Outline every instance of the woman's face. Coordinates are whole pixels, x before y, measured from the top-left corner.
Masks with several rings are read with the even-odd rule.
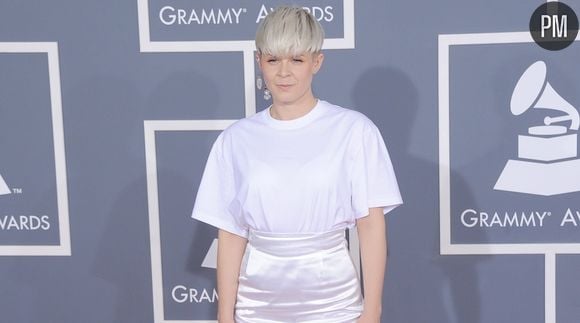
[[[257,59],[267,87],[271,92],[274,104],[279,105],[292,105],[309,102],[313,97],[311,87],[313,75],[319,70],[323,60],[323,53],[314,54],[308,53],[303,54],[294,56],[277,56],[266,54],[258,54]]]

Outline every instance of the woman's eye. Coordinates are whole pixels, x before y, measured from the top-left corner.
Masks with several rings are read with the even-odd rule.
[[[294,58],[293,61],[296,62],[303,62],[303,60],[299,58]]]

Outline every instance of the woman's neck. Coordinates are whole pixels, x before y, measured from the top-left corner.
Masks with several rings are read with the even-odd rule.
[[[305,115],[313,109],[316,105],[318,101],[313,95],[304,98],[298,102],[288,103],[286,104],[282,102],[274,102],[270,110],[270,115],[274,118],[280,120],[290,120],[295,119],[301,117]]]

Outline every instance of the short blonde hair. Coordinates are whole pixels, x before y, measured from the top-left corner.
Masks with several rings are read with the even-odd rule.
[[[277,8],[272,12],[267,15],[258,28],[255,42],[258,54],[268,54],[276,56],[295,55],[306,53],[317,53],[321,50],[324,39],[324,30],[318,21],[306,10],[302,8],[294,6],[283,6]]]

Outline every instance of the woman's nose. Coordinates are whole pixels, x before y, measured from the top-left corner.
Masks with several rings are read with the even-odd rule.
[[[282,60],[280,66],[280,67],[278,72],[280,76],[286,76],[290,74],[289,63],[288,61],[284,60]]]

